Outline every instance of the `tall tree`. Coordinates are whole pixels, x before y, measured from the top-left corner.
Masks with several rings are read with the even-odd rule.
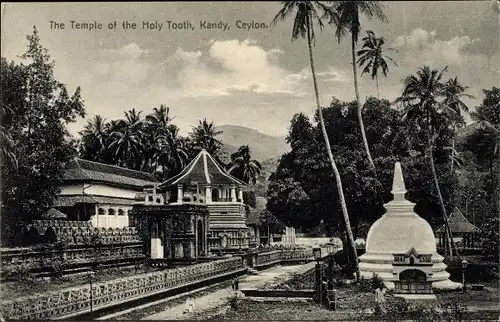
[[[446,91],[445,89],[446,97],[444,103],[449,106],[454,110],[462,110],[468,113],[468,108],[462,99],[464,97],[473,99],[474,97],[465,91],[470,87],[462,85],[458,80],[456,76],[455,79],[451,78],[445,83]],[[456,158],[455,140],[456,132],[457,127],[460,119],[452,116],[450,117],[453,119],[457,119],[452,121],[453,125],[453,132],[452,145],[450,149],[451,153],[451,159],[450,157],[451,166],[451,170],[453,173],[453,170]]]
[[[386,60],[393,62],[397,66],[396,62],[390,57],[384,53],[383,46],[385,43],[384,37],[377,38],[372,30],[367,30],[367,36],[362,39],[363,43],[362,49],[357,52],[358,58],[357,62],[360,67],[364,67],[361,76],[366,73],[371,74],[371,78],[376,80],[377,98],[379,98],[379,87],[378,74],[380,68],[386,78],[389,71],[389,68]],[[395,49],[389,48],[387,50],[393,50]]]
[[[494,87],[490,90],[483,90],[485,97],[483,100],[482,104],[477,107],[475,112],[471,114],[472,118],[476,121],[479,126],[479,130],[474,135],[480,140],[479,145],[483,147],[482,152],[483,156],[489,161],[489,167],[492,184],[492,193],[491,191],[492,204],[500,217],[500,88]],[[477,147],[472,148],[477,151]],[[496,167],[496,171],[494,171],[495,165]]]
[[[459,114],[465,105],[455,104],[448,105],[450,95],[451,95],[449,86],[442,82],[443,75],[447,68],[445,68],[440,72],[437,70],[431,70],[429,66],[425,66],[417,71],[416,75],[407,76],[404,80],[404,89],[402,95],[395,101],[403,103],[405,116],[409,121],[414,123],[424,134],[427,144],[427,154],[432,172],[435,186],[440,202],[443,219],[447,235],[450,257],[453,257],[453,247],[456,250],[448,223],[448,217],[443,197],[441,191],[435,165],[433,152],[436,142],[438,130],[442,126],[444,118],[451,114]]]
[[[262,170],[262,166],[258,161],[251,158],[249,146],[245,145],[240,147],[237,152],[233,153],[230,157],[230,162],[226,166],[228,173],[245,182],[255,184],[258,176]]]
[[[319,99],[319,93],[317,81],[312,47],[315,39],[314,26],[317,23],[320,28],[324,27],[320,17],[328,17],[332,18],[333,14],[332,8],[328,7],[318,1],[292,1],[288,2],[284,2],[283,6],[273,20],[274,25],[280,20],[284,20],[295,13],[294,23],[292,29],[292,40],[299,38],[306,38],[308,47],[310,64],[316,101],[316,105],[320,121],[320,123],[328,155],[335,177],[347,234],[349,238],[351,248],[353,251],[353,258],[357,273],[356,275],[359,279],[358,259],[351,227],[346,203],[343,190],[341,178],[334,159],[327,132],[325,127],[321,105]]]
[[[193,152],[197,153],[203,149],[204,149],[215,158],[217,159],[219,155],[222,146],[222,142],[215,137],[223,133],[221,131],[217,131],[213,122],[209,122],[205,119],[200,120],[197,126],[192,128],[192,131],[189,136],[191,140]]]
[[[179,130],[175,125],[171,124],[167,132],[163,134],[158,142],[158,148],[153,158],[161,170],[160,174],[160,179],[164,180],[178,173],[187,165],[188,155],[185,140],[179,136]]]
[[[108,147],[119,160],[119,165],[122,166],[137,170],[141,170],[144,164],[143,151],[143,139],[144,133],[143,128],[144,124],[139,112],[134,109],[125,112],[125,118],[120,120],[112,125],[111,142]]]
[[[376,169],[370,151],[363,122],[362,111],[362,106],[359,91],[356,61],[356,46],[361,29],[360,15],[363,15],[370,19],[374,17],[384,22],[388,21],[382,10],[383,5],[376,1],[337,1],[335,5],[334,4],[335,11],[331,18],[330,23],[334,24],[336,28],[336,32],[335,33],[339,43],[342,38],[349,32],[351,35],[351,44],[352,64],[354,84],[356,99],[358,110],[358,119],[365,150],[371,166],[375,172]]]
[[[2,57],[1,71],[2,107],[12,110],[9,122],[2,121],[2,132],[9,136],[18,156],[18,166],[16,170],[12,164],[2,158],[1,173],[2,177],[1,184],[2,241],[14,244],[20,241],[15,237],[31,220],[45,215],[52,205],[62,181],[66,166],[76,155],[75,143],[66,128],[66,124],[74,122],[77,117],[86,115],[79,86],[71,97],[65,86],[54,77],[54,63],[51,59],[47,49],[42,46],[35,26],[32,34],[27,36],[28,46],[26,53],[20,56],[24,64],[17,65],[13,63],[8,64]]]
[[[107,151],[107,144],[109,133],[109,125],[104,118],[99,115],[95,115],[92,119],[88,120],[83,130],[79,133],[81,137],[80,152],[80,156],[85,159],[93,161],[101,162],[105,162],[105,155]]]

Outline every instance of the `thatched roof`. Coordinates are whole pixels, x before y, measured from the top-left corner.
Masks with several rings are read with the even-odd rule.
[[[192,182],[196,182],[203,185],[228,185],[245,186],[247,184],[227,173],[223,168],[206,150],[202,150],[180,173],[160,184],[161,188],[167,187],[179,184],[189,184]]]
[[[460,211],[456,206],[454,210],[448,219],[448,224],[450,228],[452,234],[455,233],[472,233],[480,231],[477,227],[470,223]],[[445,226],[443,225],[435,232],[441,233],[445,232]]]
[[[76,158],[69,165],[64,175],[64,180],[67,182],[75,181],[94,182],[103,182],[118,185],[125,185],[129,187],[141,188],[146,185],[158,184],[158,182],[154,176],[148,173],[129,169],[112,165],[104,164],[87,160]]]

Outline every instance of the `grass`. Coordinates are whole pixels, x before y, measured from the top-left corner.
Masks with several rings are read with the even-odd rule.
[[[333,311],[329,311],[317,304],[308,302],[285,301],[279,302],[262,302],[249,299],[243,299],[238,302],[237,310],[229,309],[223,313],[213,315],[208,312],[199,313],[189,318],[193,320],[220,321],[233,321],[237,320],[254,321],[277,320],[283,321],[290,320],[314,321],[315,320],[340,321],[355,320],[381,320],[381,318],[365,313],[360,310],[354,311],[347,311],[343,310]],[[494,320],[498,319],[498,312],[487,311],[489,312],[466,312],[462,318],[464,320]]]
[[[336,286],[337,302],[337,310],[332,312],[317,304],[310,302],[302,302],[283,300],[257,300],[250,298],[239,299],[233,307],[217,308],[195,314],[191,319],[215,321],[226,320],[328,320],[332,321],[355,320],[379,320],[385,317],[377,317],[368,312],[375,308],[374,292],[365,286],[359,285],[351,285],[342,287]],[[469,288],[467,293],[456,292],[436,294],[439,303],[464,303],[471,311],[462,313],[461,320],[496,320],[499,316],[498,304],[500,299],[498,282],[481,283],[487,287],[482,291],[473,291]],[[394,297],[390,291],[386,295],[386,307],[391,309],[390,318],[400,319],[405,318],[425,318],[425,314],[419,309],[405,313],[397,310],[397,307],[403,307],[405,302],[402,298]],[[288,280],[273,287],[275,289],[286,287],[292,289],[309,289],[314,288],[314,268],[302,274],[295,274]]]
[[[2,300],[9,300],[21,297],[29,296],[73,287],[88,284],[89,280],[88,275],[74,275],[72,276],[64,276],[61,278],[55,278],[47,279],[45,278],[29,279],[17,281],[2,282],[0,285],[0,292]],[[107,269],[101,272],[96,272],[92,282],[96,283],[145,273],[144,268],[138,269],[137,271],[133,268],[114,268],[110,269]],[[152,272],[156,270],[150,268],[147,272]]]

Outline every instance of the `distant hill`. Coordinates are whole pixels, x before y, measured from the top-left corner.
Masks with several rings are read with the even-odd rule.
[[[250,128],[240,126],[224,125],[216,128],[217,131],[222,131],[223,133],[217,137],[224,144],[223,151],[227,153],[227,158],[232,153],[236,152],[241,145],[249,145],[251,157],[260,162],[270,159],[279,157],[290,148],[285,141],[285,137],[272,136],[264,134]]]

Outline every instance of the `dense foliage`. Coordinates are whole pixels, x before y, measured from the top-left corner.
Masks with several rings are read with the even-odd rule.
[[[3,57],[1,61],[2,113],[2,145],[1,184],[2,200],[1,204],[2,222],[2,242],[7,243],[11,242],[26,223],[45,214],[52,204],[62,178],[66,164],[76,155],[75,143],[71,138],[66,128],[66,124],[75,121],[76,117],[85,115],[84,107],[79,87],[71,96],[63,83],[56,80],[54,74],[54,65],[46,49],[42,47],[36,27],[28,38],[28,49],[22,56],[22,64],[8,63]]]
[[[370,170],[367,159],[363,157],[363,146],[358,130],[355,103],[349,102],[334,101],[324,111],[325,122],[331,142],[336,142],[332,146],[344,183],[345,194],[355,237],[363,236],[367,233],[366,228],[384,213],[383,204],[392,199],[391,190],[394,162],[399,159],[402,163],[409,200],[416,203],[415,212],[430,222],[433,227],[438,227],[443,224],[439,200],[426,153],[428,143],[423,132],[414,127],[413,120],[403,118],[403,111],[391,107],[388,101],[369,98],[363,107],[367,135],[378,171],[376,177]],[[321,131],[303,114],[296,114],[291,121],[289,134],[287,139],[292,151],[283,155],[275,172],[270,176],[268,209],[288,225],[294,226],[304,231],[311,231],[323,221],[328,235],[338,232],[343,233],[342,221],[334,179],[328,168],[328,162],[321,143]],[[487,184],[480,180],[484,173],[479,171],[472,152],[460,148],[459,154],[465,161],[464,166],[451,171],[449,147],[454,136],[453,125],[464,121],[459,118],[440,118],[433,151],[438,180],[447,211],[451,211],[454,205],[461,205],[464,201],[463,197],[466,192],[473,196],[475,206],[486,201],[482,195],[487,193]],[[486,203],[483,214],[476,217],[476,224],[493,215]],[[470,168],[479,173],[471,179],[464,178]],[[476,184],[471,184],[469,180],[476,180]]]

